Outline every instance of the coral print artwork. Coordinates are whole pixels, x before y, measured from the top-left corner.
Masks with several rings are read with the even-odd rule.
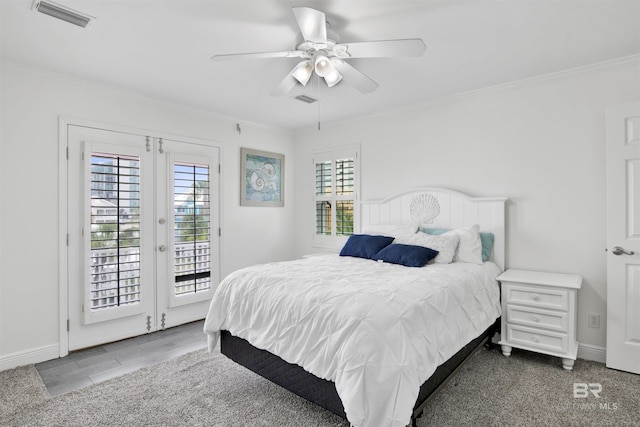
[[[241,177],[241,206],[284,206],[284,156],[280,154],[266,152],[242,148],[241,151],[242,162]]]

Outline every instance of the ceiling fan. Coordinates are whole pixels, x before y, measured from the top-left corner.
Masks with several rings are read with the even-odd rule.
[[[328,86],[332,87],[344,80],[363,93],[373,92],[379,87],[377,83],[349,64],[347,60],[354,58],[411,57],[421,56],[426,48],[422,39],[403,39],[376,41],[348,43],[340,43],[337,35],[327,23],[325,13],[308,7],[292,7],[293,13],[300,29],[300,33],[294,50],[269,52],[214,55],[211,60],[240,59],[283,58],[298,58],[302,59],[272,92],[272,95],[279,96],[287,93],[299,84],[305,86],[309,81],[314,73],[325,81]]]

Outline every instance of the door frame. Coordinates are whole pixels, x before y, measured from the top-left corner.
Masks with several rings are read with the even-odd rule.
[[[138,135],[143,137],[162,138],[166,140],[173,140],[203,145],[218,149],[220,164],[222,164],[223,154],[223,146],[221,141],[207,140],[171,134],[163,132],[130,127],[66,116],[58,116],[58,164],[59,168],[58,181],[58,280],[59,296],[58,300],[59,312],[59,357],[63,357],[69,354],[69,298],[68,243],[69,233],[67,224],[68,212],[68,185],[69,181],[68,172],[68,126],[72,125]],[[218,185],[217,192],[219,201],[218,208],[219,226],[221,230],[224,222],[222,203],[224,199],[223,190],[223,177],[221,172],[218,177]],[[222,269],[222,259],[223,235],[218,238],[220,248],[217,262],[218,268]]]

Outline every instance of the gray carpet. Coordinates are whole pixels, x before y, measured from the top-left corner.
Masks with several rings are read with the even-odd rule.
[[[33,365],[0,372],[0,426],[280,426],[349,426],[344,420],[287,392],[218,354],[209,355],[204,351],[197,351],[173,360],[60,396],[50,397]],[[505,358],[496,350],[483,350],[476,354],[430,403],[424,415],[418,421],[418,426],[483,426],[487,425],[548,426],[587,426],[591,425],[640,426],[640,376],[606,369],[602,364],[579,360],[572,372],[563,370],[559,359],[515,350],[511,358]],[[601,397],[573,398],[573,382],[602,383]]]

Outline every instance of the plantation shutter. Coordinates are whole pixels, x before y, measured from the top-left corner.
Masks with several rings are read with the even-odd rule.
[[[175,296],[197,293],[211,288],[211,275],[210,196],[210,183],[209,166],[179,162],[175,162],[174,167],[174,192],[175,254],[174,258],[175,274]]]
[[[129,156],[104,153],[91,153],[90,210],[90,310],[94,311],[131,304],[138,304],[140,300],[140,159],[136,156]]]
[[[347,237],[354,233],[356,221],[356,203],[358,183],[358,150],[354,148],[317,153],[314,157],[315,181],[315,192],[314,196],[315,210],[315,222],[314,241],[322,245],[334,245],[338,243],[334,238]]]

